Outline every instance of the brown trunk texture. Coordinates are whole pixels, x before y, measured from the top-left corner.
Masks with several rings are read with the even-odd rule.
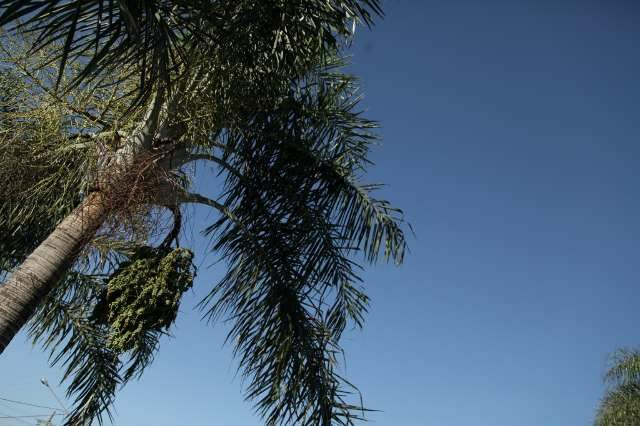
[[[93,192],[70,214],[61,222],[42,244],[37,247],[0,287],[0,355],[12,339],[31,317],[40,303],[59,280],[72,265],[81,249],[93,236],[105,219],[108,211],[104,195],[100,192]]]

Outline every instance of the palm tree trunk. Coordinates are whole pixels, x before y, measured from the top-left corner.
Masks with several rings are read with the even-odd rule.
[[[93,192],[70,214],[61,222],[42,244],[41,243],[12,274],[0,288],[0,355],[16,334],[26,323],[49,292],[71,266],[82,248],[93,236],[105,219],[109,210],[103,192]]]
[[[154,135],[161,134],[167,130],[159,124],[165,101],[163,87],[155,95],[137,129],[125,143],[122,149],[117,151],[112,166],[108,167],[103,178],[99,179],[102,190],[90,193],[77,208],[60,223],[44,242],[39,245],[0,287],[0,355],[12,339],[33,315],[37,307],[51,290],[70,268],[81,250],[92,238],[114,206],[111,199],[113,190],[121,187],[127,172],[133,168],[140,153],[151,148]]]

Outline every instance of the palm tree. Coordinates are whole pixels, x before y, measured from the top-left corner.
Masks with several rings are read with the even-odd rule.
[[[615,355],[613,364],[606,374],[606,379],[611,386],[607,391],[602,401],[598,411],[595,423],[596,426],[631,426],[640,425],[640,351],[620,350]]]
[[[371,23],[370,12],[380,12],[377,1],[54,1],[0,1],[0,22],[15,34],[2,36],[2,60],[10,74],[4,81],[21,89],[9,92],[0,113],[8,131],[0,131],[0,176],[14,176],[1,189],[0,229],[12,238],[0,250],[0,273],[9,274],[0,288],[0,352],[31,318],[30,334],[52,352],[52,362],[63,364],[76,404],[67,424],[81,424],[108,412],[118,386],[140,375],[153,358],[161,337],[174,321],[181,295],[193,282],[192,252],[177,246],[182,219],[181,206],[195,202],[216,210],[219,218],[203,231],[212,238],[212,249],[227,262],[228,272],[200,305],[212,320],[222,316],[234,321],[230,336],[249,384],[247,392],[268,424],[352,424],[362,408],[345,401],[350,385],[336,372],[340,336],[349,321],[361,326],[368,301],[360,286],[353,255],[360,250],[368,261],[376,261],[380,253],[400,264],[405,246],[400,211],[370,195],[377,186],[361,184],[375,125],[358,112],[357,80],[341,72],[341,50],[356,21]],[[192,192],[193,174],[188,165],[203,160],[219,168],[218,194],[213,198]],[[173,216],[169,231],[163,231],[163,211]]]

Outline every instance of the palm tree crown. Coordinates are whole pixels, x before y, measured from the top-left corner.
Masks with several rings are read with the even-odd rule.
[[[348,425],[363,417],[363,407],[349,402],[353,386],[339,374],[340,337],[348,324],[362,325],[368,304],[354,256],[360,253],[365,261],[374,262],[380,257],[401,264],[405,250],[401,211],[372,195],[379,185],[362,183],[376,124],[360,114],[357,79],[343,72],[342,50],[355,22],[371,23],[372,14],[381,13],[377,0],[168,1],[118,0],[0,1],[0,22],[16,35],[2,37],[2,61],[13,76],[22,84],[1,99],[0,121],[10,123],[12,132],[0,132],[0,177],[22,169],[24,178],[0,188],[0,194],[7,202],[0,209],[0,230],[12,236],[14,244],[0,246],[0,273],[15,273],[31,251],[95,197],[100,200],[95,229],[77,231],[81,252],[60,260],[71,264],[60,280],[45,283],[29,327],[32,337],[50,351],[52,363],[62,365],[75,405],[67,424],[78,424],[108,414],[118,387],[143,373],[175,318],[182,293],[193,284],[192,252],[178,246],[183,205],[194,202],[213,209],[218,217],[203,230],[212,240],[212,249],[226,262],[227,272],[199,305],[211,320],[222,318],[231,322],[230,340],[248,384],[246,392],[267,424]],[[193,192],[192,163],[203,160],[217,168],[219,179],[211,183],[212,197]],[[9,286],[11,276],[0,289],[0,301]]]
[[[610,386],[601,402],[595,423],[596,426],[633,426],[640,425],[640,351],[634,350],[620,350],[615,355],[613,359],[613,364],[606,374],[606,379]]]

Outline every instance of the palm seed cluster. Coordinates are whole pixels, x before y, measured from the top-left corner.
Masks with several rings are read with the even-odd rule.
[[[149,331],[166,332],[176,318],[183,293],[192,287],[195,271],[192,262],[193,254],[189,249],[179,248],[172,250],[143,246],[127,262],[123,262],[115,274],[108,280],[106,289],[96,307],[94,313],[96,320],[108,323],[110,331],[108,346],[117,353],[123,353],[137,348],[138,344],[143,341],[144,334]]]

